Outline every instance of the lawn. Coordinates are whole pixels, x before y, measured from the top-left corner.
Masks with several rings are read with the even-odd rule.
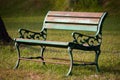
[[[67,73],[68,67],[67,65],[48,64],[45,66],[41,64],[43,63],[28,61],[21,61],[21,63],[18,69],[16,70],[12,69],[15,65],[17,58],[16,50],[14,46],[15,45],[7,45],[9,46],[4,45],[0,46],[0,80],[120,80],[120,35],[120,28],[119,17],[107,17],[103,26],[103,40],[101,48],[102,51],[100,56],[99,61],[101,72],[99,73],[97,73],[94,66],[87,66],[83,67],[83,66],[78,67],[74,67],[73,71],[73,75],[71,76],[66,77],[65,74]],[[41,29],[42,24],[44,16],[33,16],[31,17],[9,17],[11,18],[5,17],[3,19],[8,32],[12,38],[18,37],[18,35],[17,30],[20,28],[24,28],[29,29],[35,31],[40,31]],[[51,48],[47,48],[45,52],[45,56],[48,57],[52,57],[50,56],[57,57],[68,58],[67,49],[63,49],[55,48],[56,49]],[[94,52],[87,52],[75,50],[75,51],[72,52],[75,54],[73,54],[76,60],[81,60],[90,61],[94,60]],[[22,55],[26,56],[26,55],[30,56],[34,56],[39,55],[39,48],[37,47],[25,46],[27,47],[22,47]],[[55,32],[59,34],[57,34],[53,35],[53,32],[51,31],[50,30],[49,34],[54,36],[51,37],[47,37],[50,39],[54,38],[58,39],[60,39],[55,37],[60,36],[61,36],[61,32]],[[64,32],[64,35],[68,36],[68,33]]]

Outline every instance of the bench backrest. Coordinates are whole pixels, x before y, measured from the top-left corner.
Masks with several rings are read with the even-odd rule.
[[[104,17],[106,13],[107,12],[66,12],[62,11],[64,12],[56,11],[49,11],[46,16],[45,21],[44,19],[43,29],[56,29],[71,30],[79,30],[92,31],[96,31],[98,34],[101,30],[101,27]]]

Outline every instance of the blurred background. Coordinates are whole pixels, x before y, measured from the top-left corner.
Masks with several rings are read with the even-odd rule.
[[[43,15],[49,11],[52,10],[69,11],[105,11],[109,12],[109,15],[119,15],[120,13],[120,9],[119,4],[120,6],[120,1],[118,0],[117,1],[113,0],[0,0],[0,15],[4,17],[19,16],[28,16]]]

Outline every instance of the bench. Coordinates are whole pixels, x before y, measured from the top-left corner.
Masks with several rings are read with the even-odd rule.
[[[64,48],[68,49],[68,52],[70,60],[69,69],[67,73],[67,75],[70,75],[72,71],[73,66],[88,65],[95,65],[98,72],[100,71],[98,63],[98,59],[101,52],[100,48],[102,41],[102,26],[106,13],[107,12],[74,12],[56,11],[49,11],[47,14],[43,23],[43,26],[40,32],[35,32],[24,29],[19,29],[20,37],[14,39],[15,43],[15,46],[17,50],[18,55],[18,59],[15,66],[15,69],[18,68],[21,59],[22,60],[31,60],[40,59],[42,59],[38,61],[44,62],[43,63],[44,65],[46,61],[44,59],[44,52],[46,47],[53,47]],[[73,54],[73,49],[88,51],[94,51],[95,53],[95,58],[94,62],[80,64],[76,63],[74,63]],[[54,30],[59,30],[64,31],[62,30],[69,31],[67,30],[74,31],[70,34],[72,34],[72,40],[70,41],[65,42],[59,41],[54,41],[54,39],[49,41],[48,39],[47,41],[47,31],[49,30],[53,30],[54,33]],[[19,49],[21,44],[35,46],[41,46],[41,56],[35,57],[21,57],[20,49]],[[91,35],[81,34],[80,31],[90,32],[94,32],[94,35]]]

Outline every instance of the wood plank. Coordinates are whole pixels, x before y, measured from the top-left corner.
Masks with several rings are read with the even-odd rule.
[[[70,17],[68,16],[77,17],[91,17],[95,18],[99,17],[100,18],[102,16],[103,12],[69,12],[65,11],[67,12],[63,11],[64,12],[58,11],[49,11],[47,15],[50,16],[66,16]]]
[[[46,22],[55,22],[68,23],[76,23],[89,24],[98,24],[99,20],[100,19],[88,18],[75,18],[71,17],[73,18],[65,17],[47,17],[46,20]]]
[[[64,47],[62,48],[67,47],[68,47],[69,42],[65,42],[55,41],[48,41],[38,40],[28,39],[16,38],[16,42],[20,43],[24,43],[25,44],[26,43],[27,44],[40,45],[54,46],[59,47]]]
[[[46,23],[44,26],[44,28],[51,29],[57,29],[70,30],[80,30],[93,31],[97,31],[97,25],[83,25],[69,24],[63,24],[55,23],[57,24],[51,23]]]

